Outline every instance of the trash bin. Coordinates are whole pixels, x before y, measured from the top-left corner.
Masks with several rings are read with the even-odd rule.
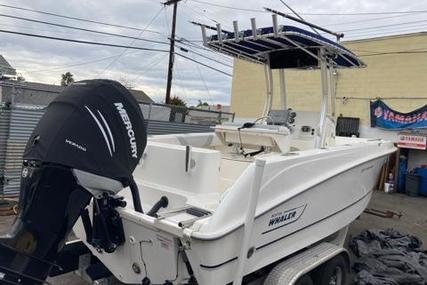
[[[406,178],[406,184],[405,191],[408,196],[412,196],[414,197],[419,195],[420,184],[421,180],[421,176],[417,174],[411,173],[407,173]]]
[[[427,196],[427,168],[423,167],[421,167],[415,169],[415,174],[419,175],[421,177],[420,182],[419,190],[419,194],[423,196]]]
[[[405,193],[405,189],[406,175],[407,171],[408,161],[406,156],[401,155],[400,157],[399,164],[398,173],[397,192],[401,193]]]

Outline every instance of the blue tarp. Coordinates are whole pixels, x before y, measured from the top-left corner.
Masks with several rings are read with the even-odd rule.
[[[371,127],[376,127],[386,129],[408,129],[423,128],[427,128],[427,105],[408,113],[403,113],[392,109],[388,106],[381,100],[376,100],[370,104],[371,123]]]

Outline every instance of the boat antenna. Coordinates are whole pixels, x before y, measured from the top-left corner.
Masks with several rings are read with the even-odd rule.
[[[344,35],[343,33],[337,33],[324,28],[314,24],[298,18],[294,17],[290,15],[270,8],[265,7],[263,8],[267,11],[281,16],[292,20],[299,23],[303,24],[312,28],[314,28],[322,31],[335,36],[337,38],[337,42],[338,41],[345,36]]]
[[[282,4],[286,6],[291,12],[297,16],[300,20],[305,21],[305,19],[299,14],[289,5],[283,0],[279,0]],[[310,27],[314,32],[320,36],[320,34],[315,28],[310,26]]]

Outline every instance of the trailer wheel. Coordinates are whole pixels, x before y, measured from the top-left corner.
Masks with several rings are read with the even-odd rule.
[[[294,284],[297,285],[312,285],[314,284],[312,280],[309,275],[305,275],[298,279],[298,281]]]
[[[321,265],[314,271],[312,275],[313,279],[315,285],[348,285],[350,276],[349,271],[349,265],[347,260],[341,255],[339,255]]]

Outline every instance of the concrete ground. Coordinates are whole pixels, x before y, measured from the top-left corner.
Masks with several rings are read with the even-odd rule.
[[[396,218],[388,219],[364,213],[355,221],[351,224],[349,231],[349,236],[359,234],[362,230],[377,228],[382,229],[393,228],[402,232],[418,236],[423,242],[425,248],[427,248],[427,198],[417,197],[411,197],[401,194],[387,194],[375,191],[369,207],[382,210],[390,210],[403,213],[400,219]],[[69,274],[51,279],[48,281],[54,285],[87,285],[89,284],[81,280],[75,274]],[[4,232],[13,221],[13,217],[0,217],[0,233]]]

